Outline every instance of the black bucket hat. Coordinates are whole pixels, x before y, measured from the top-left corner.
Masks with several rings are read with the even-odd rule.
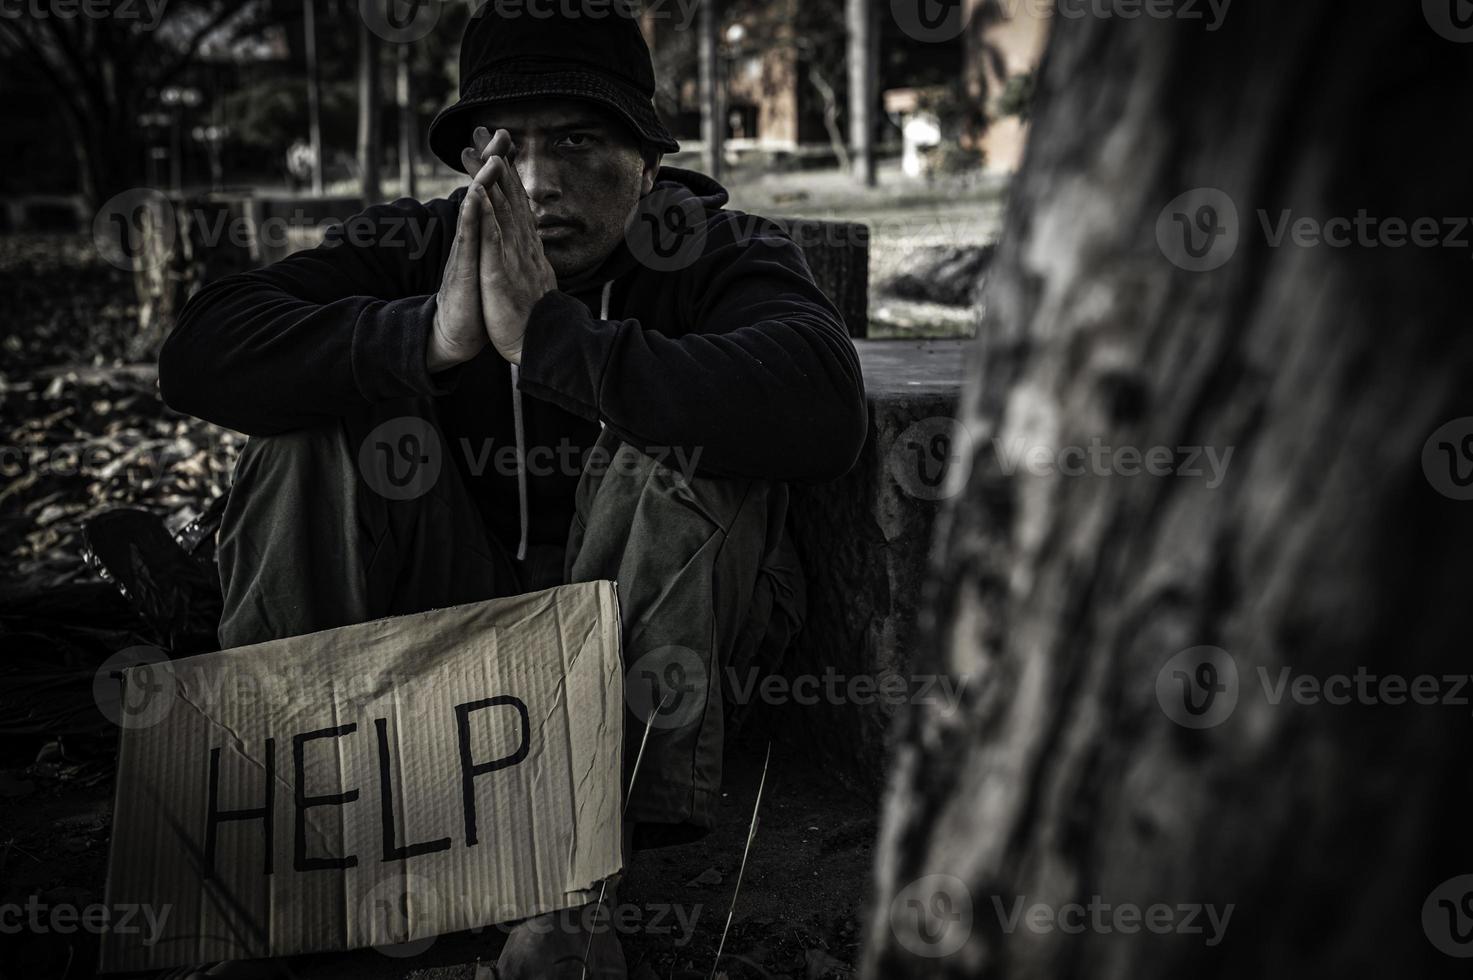
[[[461,150],[472,144],[473,119],[479,107],[501,101],[538,97],[572,98],[598,103],[630,126],[643,143],[665,152],[676,152],[680,146],[657,117],[653,102],[655,83],[652,61],[631,2],[547,2],[543,0],[489,0],[473,14],[460,43],[460,100],[438,113],[429,130],[430,149],[451,169],[462,172]]]

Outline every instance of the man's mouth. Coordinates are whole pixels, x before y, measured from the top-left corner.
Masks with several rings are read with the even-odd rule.
[[[574,220],[548,217],[537,219],[536,225],[539,236],[543,241],[565,238],[577,232],[578,225]]]

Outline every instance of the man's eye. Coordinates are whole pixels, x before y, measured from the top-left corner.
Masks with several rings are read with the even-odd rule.
[[[582,133],[572,133],[563,135],[560,139],[561,145],[572,148],[584,148],[590,146],[594,143],[594,139],[590,134]]]

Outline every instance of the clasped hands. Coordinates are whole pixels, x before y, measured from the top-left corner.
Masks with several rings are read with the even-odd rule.
[[[527,195],[516,169],[507,159],[513,144],[506,129],[491,135],[485,127],[476,128],[473,138],[476,144],[461,151],[466,172],[475,173],[459,211],[457,226],[438,293],[435,319],[426,354],[428,370],[433,373],[472,359],[490,342],[507,362],[520,365],[525,332],[532,307],[543,295],[556,288],[556,276],[543,251]]]

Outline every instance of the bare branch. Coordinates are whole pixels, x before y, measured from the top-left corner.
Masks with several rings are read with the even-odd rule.
[[[243,7],[225,3],[210,18],[193,33],[178,56],[166,65],[150,82],[155,85],[164,85],[195,60],[204,41],[233,17],[244,14],[241,23],[237,25],[234,33],[239,34],[261,22],[260,13],[261,5],[253,3]]]

